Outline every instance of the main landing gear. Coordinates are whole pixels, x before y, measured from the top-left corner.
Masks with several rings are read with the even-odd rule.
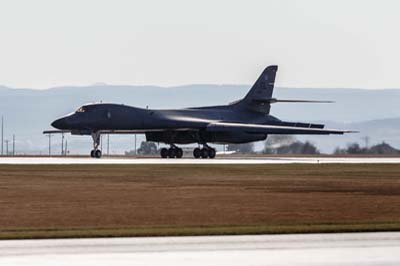
[[[98,148],[100,145],[100,134],[98,133],[92,133],[93,143],[93,149],[90,154],[92,158],[101,158],[102,154],[101,150],[98,149]]]
[[[170,145],[172,146],[168,149],[166,148],[162,148],[160,152],[161,157],[164,158],[182,158],[183,156],[183,150],[180,148],[174,145]]]
[[[205,159],[208,158],[212,159],[215,158],[216,154],[216,150],[214,148],[207,146],[209,145],[204,144],[202,149],[196,148],[194,149],[193,154],[194,158],[201,158]],[[160,154],[162,158],[182,158],[183,156],[183,150],[175,145],[171,145],[169,149],[167,148],[163,148],[160,150]]]
[[[205,159],[208,158],[212,159],[215,158],[216,154],[216,150],[214,148],[207,146],[209,145],[204,145],[203,148],[195,148],[193,152],[193,154],[194,158],[199,159],[197,158],[201,158]]]

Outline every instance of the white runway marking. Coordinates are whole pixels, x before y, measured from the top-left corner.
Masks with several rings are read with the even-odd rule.
[[[0,265],[28,265],[32,266],[59,265],[94,265],[98,266],[107,265],[117,266],[122,265],[183,265],[187,266],[196,265],[242,266],[251,265],[305,265],[309,266],[322,265],[338,266],[345,265],[382,265],[389,266],[400,265],[400,233],[362,233],[358,234],[336,234],[237,236],[194,237],[134,238],[55,240],[0,241]]]
[[[78,158],[68,157],[64,158],[58,157],[54,157],[50,158],[46,157],[0,157],[0,164],[28,164],[32,165],[41,164],[290,164],[294,163],[315,164],[322,164],[341,163],[348,164],[361,163],[374,164],[381,163],[400,164],[400,157],[339,157],[261,157],[239,158],[206,159],[192,159],[188,158],[180,159],[169,159],[147,158],[104,158],[100,159],[86,158]]]

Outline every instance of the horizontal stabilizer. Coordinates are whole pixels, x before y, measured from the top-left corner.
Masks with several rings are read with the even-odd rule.
[[[68,130],[47,130],[42,132],[44,133],[42,134],[58,134],[69,133],[72,131]]]
[[[268,99],[263,99],[265,100],[259,99],[254,99],[253,102],[260,103],[266,103],[270,104],[283,102],[281,103],[335,103],[332,101],[326,101],[308,100],[293,100],[283,99],[272,98]]]

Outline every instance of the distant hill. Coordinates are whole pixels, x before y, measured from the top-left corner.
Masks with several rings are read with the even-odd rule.
[[[44,90],[14,89],[0,86],[0,115],[4,115],[6,122],[6,136],[9,140],[14,132],[18,138],[17,147],[19,151],[30,152],[46,152],[47,139],[40,133],[45,129],[49,129],[51,121],[60,116],[73,111],[82,104],[90,102],[109,102],[122,103],[141,107],[160,108],[173,108],[225,104],[241,98],[246,94],[250,86],[244,85],[193,85],[173,87],[141,86],[114,86],[103,84],[98,84],[93,86],[81,87],[61,87]],[[330,121],[335,126],[346,126],[352,129],[362,128],[362,135],[369,135],[378,142],[383,140],[398,147],[400,146],[399,123],[400,89],[373,90],[353,89],[334,89],[276,88],[274,96],[278,98],[291,99],[301,99],[334,100],[334,104],[274,104],[271,114],[285,120],[308,121]],[[321,146],[321,151],[327,151],[337,145],[346,145],[342,140],[360,139],[360,135],[349,137],[307,137]],[[82,138],[72,137],[70,145],[72,151],[82,152],[90,148],[89,138]],[[113,149],[119,152],[125,149],[124,142],[131,139],[127,137],[113,137]]]

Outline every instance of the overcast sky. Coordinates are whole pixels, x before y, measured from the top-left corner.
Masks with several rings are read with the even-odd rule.
[[[128,84],[177,85],[199,83],[249,84],[255,80],[264,67],[270,64],[278,64],[279,68],[277,83],[281,86],[312,87],[357,87],[373,88],[400,87],[400,14],[400,1],[394,0],[297,0],[256,1],[248,0],[239,1],[229,0],[147,0],[143,1],[125,0],[0,0],[0,84],[13,87],[31,87],[40,89],[66,85],[88,85],[99,82],[111,84]]]

